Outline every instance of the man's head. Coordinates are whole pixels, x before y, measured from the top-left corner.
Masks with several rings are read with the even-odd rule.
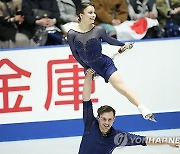
[[[103,106],[102,106],[97,110],[99,122],[99,127],[102,133],[107,133],[111,127],[115,119],[115,111],[111,106],[105,105]]]

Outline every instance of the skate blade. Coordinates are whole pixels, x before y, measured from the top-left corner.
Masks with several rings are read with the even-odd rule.
[[[145,116],[145,119],[155,122],[157,122],[157,120],[155,119],[153,114],[149,114]]]
[[[154,122],[158,122],[157,121],[154,117],[153,119],[148,119]]]

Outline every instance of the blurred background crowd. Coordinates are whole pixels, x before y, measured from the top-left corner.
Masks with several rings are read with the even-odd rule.
[[[76,11],[81,2],[90,2],[94,4],[96,11],[96,19],[95,24],[104,27],[107,33],[121,41],[127,41],[144,39],[155,38],[176,37],[180,37],[180,0],[0,0],[0,49],[5,48],[30,47],[33,46],[58,45],[67,43],[66,37],[67,31],[79,23],[76,15]]]

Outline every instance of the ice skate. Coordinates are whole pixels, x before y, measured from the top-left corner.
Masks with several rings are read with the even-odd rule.
[[[149,120],[155,122],[157,122],[154,116],[150,110],[142,104],[141,103],[138,107],[139,112],[141,113],[144,119]]]

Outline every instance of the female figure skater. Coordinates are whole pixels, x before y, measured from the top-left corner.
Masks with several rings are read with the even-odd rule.
[[[111,45],[122,46],[122,50],[131,48],[129,44],[127,43],[123,43],[112,37],[110,37],[107,33],[106,35],[105,29],[99,26],[95,26],[94,23],[96,17],[94,5],[90,3],[81,3],[81,5],[77,11],[77,14],[79,18],[79,22],[78,26],[73,29],[69,30],[67,36],[69,45],[73,55],[75,58],[84,68],[86,71],[89,67],[93,70],[102,77],[103,77],[106,83],[109,82],[119,93],[123,95],[133,104],[138,107],[138,109],[145,119],[155,121],[153,114],[143,105],[139,99],[123,82],[121,78],[117,72],[117,69],[114,64],[113,60],[109,57],[103,54],[102,53],[102,48],[101,41],[105,41]]]

